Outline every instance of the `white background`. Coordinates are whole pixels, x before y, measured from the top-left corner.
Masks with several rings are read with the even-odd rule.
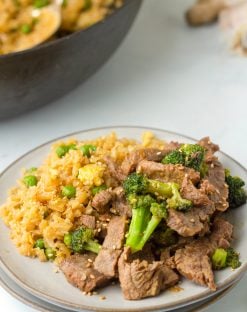
[[[146,0],[135,24],[124,42],[108,63],[94,76],[83,85],[59,101],[35,111],[13,119],[0,122],[0,171],[22,154],[40,144],[59,136],[75,131],[94,127],[110,125],[136,125],[151,126],[176,131],[197,138],[207,135],[211,136],[212,140],[220,144],[220,148],[245,166],[247,162],[247,149],[246,145],[247,129],[246,117],[247,113],[247,58],[236,56],[229,52],[216,25],[197,29],[191,29],[184,23],[183,14],[193,0]],[[208,311],[214,312],[218,311],[231,312],[229,311],[247,312],[247,275],[236,288],[222,300],[210,307]],[[33,310],[17,301],[0,288],[0,302],[5,311],[28,312]]]

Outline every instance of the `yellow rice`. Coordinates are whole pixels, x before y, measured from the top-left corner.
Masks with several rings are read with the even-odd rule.
[[[90,201],[92,198],[91,190],[93,186],[104,184],[103,175],[106,167],[103,159],[107,154],[120,164],[130,151],[144,147],[154,147],[159,148],[164,145],[164,142],[154,137],[153,133],[145,132],[140,143],[132,139],[118,138],[115,133],[89,141],[78,141],[74,139],[70,139],[65,142],[58,142],[54,143],[48,156],[40,167],[32,173],[37,177],[38,181],[37,186],[27,187],[23,182],[23,178],[30,168],[24,169],[16,187],[10,189],[6,203],[0,207],[0,215],[6,224],[10,229],[10,234],[11,238],[21,254],[26,256],[37,257],[42,261],[47,261],[43,250],[38,248],[34,248],[34,244],[37,238],[43,237],[45,242],[46,247],[53,247],[56,251],[56,262],[60,262],[65,257],[70,256],[70,251],[63,242],[64,235],[73,229],[76,218],[80,217],[82,213],[89,213],[87,210],[90,205]],[[85,144],[91,144],[97,147],[96,151],[88,158],[83,155],[80,149],[74,150],[70,150],[64,157],[59,158],[56,153],[56,148],[62,144],[73,144],[79,147]],[[66,185],[73,185],[76,189],[76,197],[69,199],[61,196],[61,188]],[[84,179],[79,179],[78,174],[81,168],[87,168],[87,174]]]

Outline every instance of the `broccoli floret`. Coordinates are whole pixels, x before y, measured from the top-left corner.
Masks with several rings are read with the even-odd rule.
[[[205,154],[205,149],[201,146],[197,144],[183,144],[180,148],[171,152],[163,158],[162,163],[167,164],[180,164],[184,166],[192,168],[197,171],[201,173],[202,177],[204,177],[207,171],[207,166],[204,160]]]
[[[240,177],[235,176],[231,176],[230,172],[227,168],[225,171],[225,180],[229,188],[229,193],[228,197],[229,205],[230,208],[236,208],[246,203],[247,199],[247,195],[243,187],[244,187],[245,183]]]
[[[221,248],[217,248],[214,252],[212,256],[212,261],[213,267],[215,270],[219,270],[228,267],[230,267],[234,269],[238,268],[241,264],[241,263],[239,260],[239,254],[232,248],[225,249]]]
[[[239,260],[239,253],[237,253],[234,249],[230,247],[230,248],[227,249],[227,255],[226,264],[227,266],[232,268],[235,269],[241,266],[241,262]]]
[[[162,163],[165,164],[180,164],[184,165],[185,163],[185,158],[183,153],[179,150],[175,150],[173,151],[168,154],[162,159]]]
[[[94,239],[94,235],[93,230],[85,227],[81,227],[70,233],[65,234],[64,238],[64,242],[68,247],[72,249],[73,252],[77,253],[81,253],[86,250],[94,253],[98,253],[101,247],[101,245],[95,240]]]
[[[190,200],[184,199],[181,196],[179,192],[179,188],[177,184],[173,183],[170,183],[170,186],[172,190],[172,195],[171,197],[167,199],[167,204],[169,208],[178,210],[185,211],[189,210],[192,206],[192,202]]]
[[[132,217],[127,238],[126,242],[126,246],[131,247],[132,252],[136,252],[143,249],[146,242],[147,242],[162,219],[167,217],[167,211],[164,203],[157,203],[154,198],[149,195],[141,195],[129,194],[128,200],[132,208]]]
[[[197,144],[185,144],[181,146],[180,150],[183,154],[185,158],[185,166],[192,168],[197,171],[200,171],[204,160],[205,153],[205,149],[201,146]]]
[[[124,181],[123,185],[126,195],[133,194],[145,194],[149,193],[155,196],[157,196],[167,200],[167,204],[168,208],[171,208],[181,210],[187,210],[192,207],[191,201],[182,198],[179,192],[179,185],[175,183],[165,183],[160,181],[149,179],[140,174],[134,173],[129,175],[127,179]]]
[[[178,236],[176,232],[170,228],[169,227],[161,226],[153,235],[153,239],[156,244],[168,247],[177,243],[178,239]]]

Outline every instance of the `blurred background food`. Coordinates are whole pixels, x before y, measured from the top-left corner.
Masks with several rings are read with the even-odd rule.
[[[237,52],[244,54],[247,54],[247,0],[197,0],[195,4],[188,10],[186,14],[186,18],[188,22],[191,26],[199,26],[215,22],[217,19],[221,28],[226,34],[226,38],[229,42],[232,49]]]
[[[49,39],[54,39],[78,30],[85,29],[102,20],[115,9],[122,5],[123,0],[1,0],[0,3],[0,55],[27,49],[37,45]]]

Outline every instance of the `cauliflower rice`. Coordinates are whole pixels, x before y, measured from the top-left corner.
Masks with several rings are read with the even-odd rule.
[[[108,155],[116,161],[120,163],[126,156],[131,151],[144,147],[152,147],[157,148],[164,147],[165,142],[158,139],[150,132],[145,132],[140,143],[132,139],[118,138],[115,133],[89,141],[79,141],[72,139],[56,142],[51,148],[51,152],[41,166],[37,168],[29,168],[23,169],[22,176],[18,181],[18,185],[10,190],[8,196],[6,203],[0,207],[0,215],[6,224],[10,229],[10,234],[11,238],[21,254],[30,257],[38,257],[42,261],[46,261],[46,257],[43,249],[34,248],[35,241],[39,238],[44,238],[45,246],[55,249],[56,253],[56,264],[72,253],[66,246],[63,241],[64,235],[74,229],[75,220],[83,214],[90,214],[91,210],[90,202],[92,198],[92,187],[101,185],[108,182],[104,180],[104,174],[107,168],[103,158]],[[61,195],[62,186],[73,185],[76,189],[76,196],[70,199]],[[63,157],[59,158],[56,153],[57,147],[65,144],[75,144],[76,148],[68,151]],[[86,144],[91,144],[96,146],[96,150],[92,153],[91,157],[85,157],[79,148]],[[30,174],[35,175],[38,181],[36,186],[27,187],[23,181],[24,176]]]

